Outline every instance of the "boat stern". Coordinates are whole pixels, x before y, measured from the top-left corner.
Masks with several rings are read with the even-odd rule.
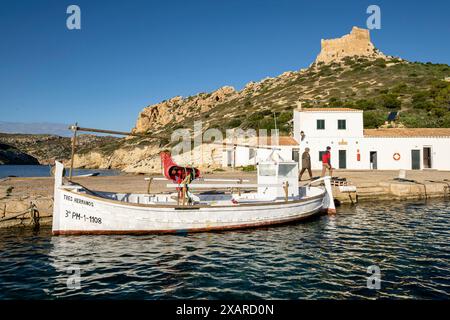
[[[336,209],[335,207],[333,194],[331,184],[331,176],[327,176],[323,178],[323,179],[326,192],[323,202],[323,211],[324,211],[328,214],[336,214]]]

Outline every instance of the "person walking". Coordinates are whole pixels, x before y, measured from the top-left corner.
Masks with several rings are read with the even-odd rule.
[[[332,172],[333,170],[331,164],[331,152],[330,154],[331,147],[329,146],[327,146],[326,151],[322,156],[322,172],[321,177],[324,177],[327,169],[329,170],[329,174],[330,178],[332,176]]]
[[[307,146],[304,151],[302,155],[302,168],[299,177],[299,181],[301,181],[301,178],[303,174],[307,169],[309,174],[310,179],[312,179],[311,162],[310,154],[309,153],[310,150]]]

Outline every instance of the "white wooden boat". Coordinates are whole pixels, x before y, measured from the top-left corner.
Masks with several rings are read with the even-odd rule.
[[[98,172],[94,172],[92,173],[84,174],[73,176],[74,178],[87,177],[91,177],[98,176],[101,174]]]
[[[329,176],[318,180],[319,186],[309,185],[298,187],[298,164],[294,162],[273,162],[261,163],[257,166],[258,184],[198,184],[194,183],[190,184],[190,190],[231,188],[235,191],[247,188],[256,188],[257,192],[206,192],[190,194],[192,203],[188,205],[179,205],[176,193],[146,194],[129,194],[94,191],[73,183],[63,183],[63,164],[56,162],[53,222],[53,235],[95,234],[137,234],[160,233],[178,233],[226,230],[282,224],[309,218],[321,212],[335,213],[335,209]],[[176,183],[167,187],[177,187]]]

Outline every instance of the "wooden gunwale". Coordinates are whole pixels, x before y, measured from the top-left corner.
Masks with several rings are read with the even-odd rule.
[[[106,202],[118,205],[127,206],[139,207],[152,208],[183,209],[187,210],[188,209],[213,208],[211,209],[222,208],[251,207],[265,206],[270,205],[280,206],[288,204],[296,204],[318,199],[324,197],[326,192],[325,190],[320,194],[315,196],[304,198],[297,200],[284,201],[272,202],[248,203],[237,204],[229,205],[219,205],[215,206],[205,205],[193,205],[191,206],[173,205],[146,204],[130,203],[118,200],[110,199],[88,194],[83,194],[75,192],[68,190],[63,191],[70,193],[74,195],[86,197],[92,199],[99,201]]]

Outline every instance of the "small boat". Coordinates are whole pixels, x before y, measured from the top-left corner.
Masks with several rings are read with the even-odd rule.
[[[199,177],[198,169],[177,166],[170,158],[164,161],[164,175],[172,182],[166,187],[175,188],[175,192],[154,194],[116,193],[90,190],[82,185],[71,182],[63,183],[63,165],[56,161],[53,222],[52,231],[54,235],[107,234],[133,234],[176,233],[218,231],[285,224],[312,217],[323,212],[334,213],[335,209],[329,177],[320,178],[304,186],[299,186],[298,177],[298,163],[291,161],[277,161],[271,160],[257,164],[257,184],[241,183],[230,183],[231,178],[223,183],[199,183],[194,180]],[[192,180],[186,184],[186,176],[190,176]],[[230,191],[217,193],[217,189]],[[175,177],[177,172],[185,175]],[[193,192],[200,189],[204,192]]]
[[[84,174],[80,175],[72,176],[76,178],[83,177],[92,177],[97,176],[101,173],[97,172],[93,172],[93,173]]]

